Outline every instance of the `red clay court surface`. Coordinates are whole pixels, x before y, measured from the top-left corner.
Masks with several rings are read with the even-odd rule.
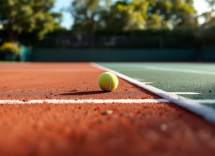
[[[201,118],[171,103],[115,104],[117,103],[109,104],[104,103],[98,104],[45,104],[38,104],[14,105],[0,104],[0,155],[30,155],[34,156],[45,155],[62,155],[66,156],[75,155],[75,156],[88,155],[92,156],[121,155],[125,156],[160,155],[168,156],[194,155],[200,156],[205,155],[215,155],[215,127]],[[19,100],[23,101],[34,100],[56,99],[60,100],[75,99],[79,100],[84,99],[162,99],[119,78],[119,87],[113,92],[102,92],[97,83],[98,78],[104,71],[94,67],[89,63],[29,63],[27,64],[8,64],[0,65],[0,100]],[[104,113],[109,109],[114,113],[108,114]]]

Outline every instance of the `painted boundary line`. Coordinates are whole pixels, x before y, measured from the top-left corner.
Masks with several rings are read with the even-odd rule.
[[[169,68],[157,67],[149,66],[145,66],[144,68],[152,70],[159,70],[163,71],[178,72],[182,72],[191,73],[200,74],[204,74],[215,75],[215,72],[206,71],[194,70],[188,69],[174,68]]]
[[[192,100],[200,103],[213,104],[215,104],[215,100],[211,99],[212,100],[208,99],[210,100],[206,99],[200,100],[202,99],[198,100]]]
[[[131,99],[113,99],[103,100],[91,99],[87,99],[85,100],[31,100],[27,101],[13,100],[0,100],[0,104],[45,104],[43,103],[52,104],[86,104],[93,103],[97,104],[106,103],[119,103],[130,104],[137,103],[135,104],[144,103],[167,103],[171,101],[164,99]]]
[[[122,74],[115,71],[102,66],[92,62],[92,66],[99,68],[99,69],[111,72],[115,74],[119,77],[127,81],[148,91],[157,95],[174,103],[192,112],[197,114],[197,115],[201,116],[208,121],[214,124],[215,124],[215,110],[203,105],[196,101],[193,101],[189,99],[179,96],[178,95],[169,93],[155,87],[151,86],[139,81]]]
[[[195,95],[200,94],[202,93],[190,92],[167,92],[170,94],[176,94],[180,95],[178,94],[185,95],[187,94],[188,95]]]

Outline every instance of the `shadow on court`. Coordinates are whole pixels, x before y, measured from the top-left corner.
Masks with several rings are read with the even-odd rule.
[[[100,94],[106,93],[108,92],[100,91],[87,91],[83,92],[78,92],[72,93],[68,93],[58,94],[61,95],[71,95],[69,96],[74,95],[87,95]]]

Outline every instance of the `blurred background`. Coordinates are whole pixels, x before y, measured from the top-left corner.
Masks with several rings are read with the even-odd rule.
[[[215,0],[119,0],[121,1],[113,0],[0,0],[0,60],[16,61],[63,62],[73,62],[106,61],[119,62],[126,61],[130,62],[153,61],[215,61]]]

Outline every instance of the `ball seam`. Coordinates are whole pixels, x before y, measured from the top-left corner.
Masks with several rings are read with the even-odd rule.
[[[106,75],[110,78],[110,86],[108,90],[106,91],[110,91],[112,84],[112,80],[111,76],[107,75],[109,74],[103,74]]]

